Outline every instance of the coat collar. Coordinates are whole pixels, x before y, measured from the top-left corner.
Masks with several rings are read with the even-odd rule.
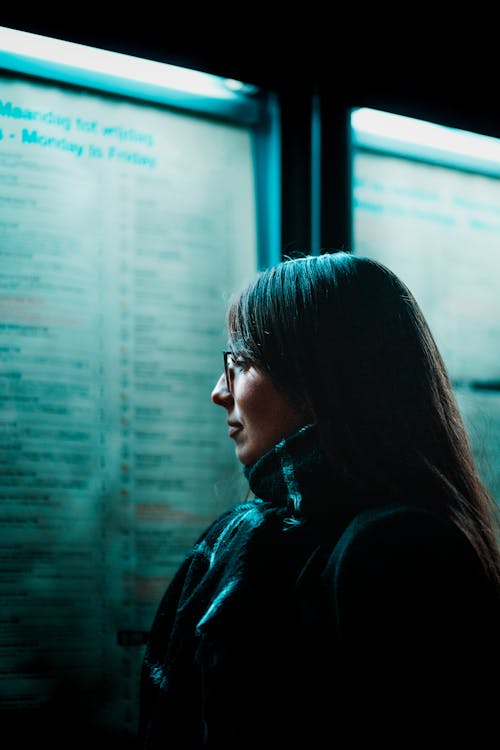
[[[320,446],[316,424],[312,424],[301,428],[291,436],[282,440],[255,462],[245,467],[244,472],[251,490],[259,498],[276,506],[286,506],[291,513],[300,515],[306,512],[313,498],[318,495],[330,473],[325,456]]]

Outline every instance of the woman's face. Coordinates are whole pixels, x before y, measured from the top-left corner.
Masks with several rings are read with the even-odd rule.
[[[253,463],[282,439],[289,436],[307,423],[305,415],[292,406],[284,394],[277,390],[268,374],[251,366],[240,366],[237,362],[229,367],[230,389],[228,389],[225,373],[221,375],[212,392],[211,397],[214,403],[225,408],[227,412],[227,423],[229,427],[229,437],[235,441],[237,459],[244,465]]]

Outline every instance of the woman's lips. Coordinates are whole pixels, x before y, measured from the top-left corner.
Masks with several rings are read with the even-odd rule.
[[[241,429],[241,425],[238,423],[234,423],[228,422],[229,430],[229,437],[231,438],[235,436],[237,432]]]

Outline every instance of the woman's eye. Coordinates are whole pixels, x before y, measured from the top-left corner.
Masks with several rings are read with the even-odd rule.
[[[249,370],[251,366],[251,361],[247,358],[240,356],[234,356],[232,359],[232,365],[234,369],[241,372],[245,372]]]

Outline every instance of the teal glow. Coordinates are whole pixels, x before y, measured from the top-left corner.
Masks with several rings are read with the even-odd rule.
[[[434,123],[369,108],[358,108],[351,111],[351,134],[353,146],[370,148],[455,166],[500,175],[500,139],[440,125]]]
[[[158,104],[227,120],[250,127],[255,161],[259,269],[280,261],[281,233],[281,117],[277,95],[252,84],[173,65],[86,46],[0,26],[0,68],[48,80],[53,83],[61,82]]]
[[[257,115],[257,106],[251,98],[259,91],[257,87],[241,82],[190,69],[60,40],[0,26],[0,67],[28,74],[87,86],[173,105],[205,110],[213,109],[219,113],[231,115],[243,121],[252,121]]]
[[[311,250],[312,254],[319,254],[321,243],[321,178],[322,174],[321,167],[322,156],[321,141],[321,109],[319,96],[315,94],[312,101],[311,122],[311,244]]]

